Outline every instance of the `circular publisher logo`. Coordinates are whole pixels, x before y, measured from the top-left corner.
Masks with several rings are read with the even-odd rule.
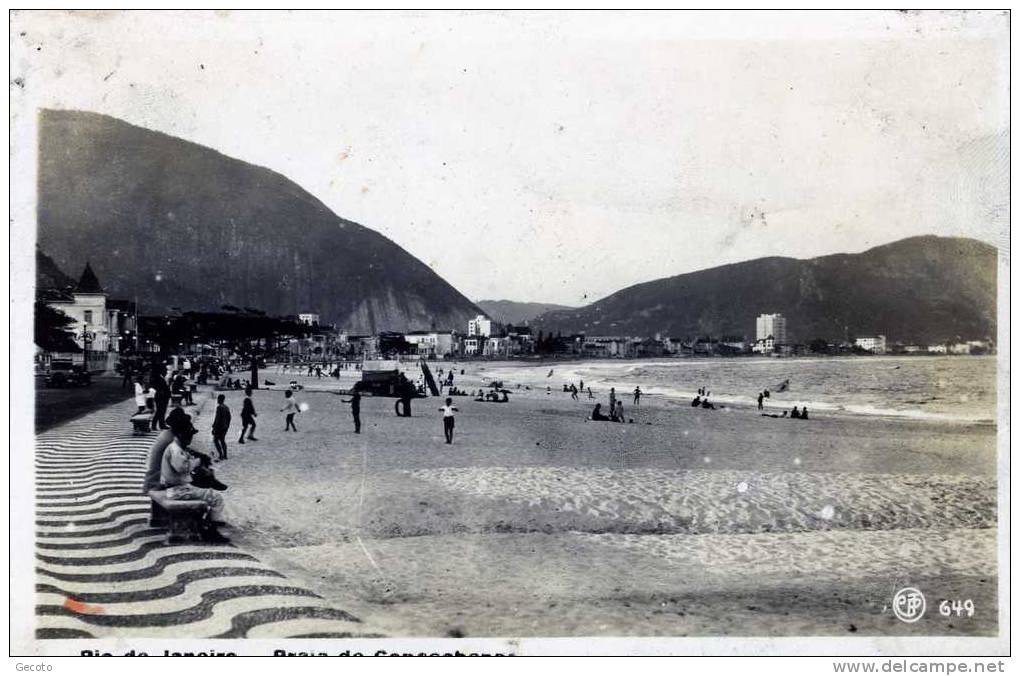
[[[908,587],[900,590],[896,593],[893,599],[893,611],[897,618],[906,623],[912,623],[918,621],[924,615],[926,608],[926,601],[922,592],[916,588]]]

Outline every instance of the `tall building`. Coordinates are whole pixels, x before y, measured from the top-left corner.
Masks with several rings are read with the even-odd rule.
[[[764,341],[772,337],[775,346],[788,344],[787,327],[787,323],[786,318],[781,314],[776,313],[772,314],[762,314],[757,317],[756,324],[756,341]]]
[[[876,335],[878,336],[860,337],[856,338],[855,342],[855,346],[864,350],[869,351],[875,354],[885,354],[887,350],[887,344],[885,335]]]
[[[480,336],[487,337],[491,336],[492,330],[492,322],[484,315],[479,315],[468,322],[468,327],[467,336]]]

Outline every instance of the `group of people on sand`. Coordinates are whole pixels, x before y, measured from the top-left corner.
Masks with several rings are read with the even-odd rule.
[[[784,410],[779,414],[772,413],[770,414],[763,413],[761,417],[780,418],[785,418],[806,420],[809,419],[807,406],[804,406],[801,410],[795,405],[791,411]]]
[[[624,423],[629,422],[633,422],[633,419],[627,419],[625,414],[623,402],[617,399],[615,387],[611,387],[609,394],[609,414],[602,413],[602,403],[596,403],[589,419],[593,421],[607,421]],[[635,394],[635,403],[639,402],[640,394],[640,389],[636,387]]]
[[[480,389],[474,401],[479,402],[486,402],[505,403],[509,402],[509,391],[507,390],[493,389],[488,392]]]
[[[149,430],[168,430],[166,418],[168,408],[172,398],[177,398],[185,405],[194,405],[192,394],[194,383],[191,379],[190,373],[183,370],[175,370],[167,377],[167,366],[158,363],[152,369],[147,381],[140,375],[134,375],[134,401],[137,408],[135,416],[146,414],[150,416]]]

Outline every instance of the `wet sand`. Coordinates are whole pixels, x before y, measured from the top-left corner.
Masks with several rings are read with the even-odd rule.
[[[995,430],[993,426],[846,416],[818,416],[808,421],[765,419],[752,409],[704,410],[650,397],[626,409],[634,424],[586,422],[593,402],[556,392],[514,390],[508,404],[482,403],[460,396],[454,445],[444,444],[438,399],[414,400],[414,418],[396,418],[392,399],[362,399],[363,434],[355,436],[348,407],[334,394],[307,390],[297,395],[310,409],[297,417],[298,433],[283,433],[282,391],[257,391],[259,441],[240,446],[230,437],[230,460],[218,466],[219,476],[231,486],[226,496],[234,537],[264,552],[325,596],[335,598],[395,636],[840,635],[991,634],[996,629],[995,488]],[[890,604],[897,589],[918,586],[927,596],[929,612],[911,625],[894,618]],[[944,618],[935,610],[941,598],[974,600],[974,617]],[[228,393],[236,433],[241,394]],[[334,382],[300,377],[310,388],[334,388]],[[211,407],[206,405],[197,425],[204,431],[211,422]],[[469,373],[457,385],[478,386]]]

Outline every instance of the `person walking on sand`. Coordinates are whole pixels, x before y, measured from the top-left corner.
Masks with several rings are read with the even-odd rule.
[[[245,390],[245,398],[242,404],[241,417],[242,427],[238,443],[245,444],[245,434],[247,431],[248,439],[252,441],[258,441],[254,436],[256,425],[255,419],[257,416],[252,400],[252,391],[250,387]]]
[[[570,388],[571,396],[572,400],[576,400],[575,401],[579,400],[578,393],[578,389],[575,385],[571,384]]]
[[[588,398],[589,399],[594,399],[594,396],[590,386],[587,388]]]
[[[284,407],[279,410],[285,413],[285,431],[298,431],[294,422],[294,417],[300,410],[293,396],[293,391],[287,390],[285,393],[285,402]]]
[[[215,412],[214,420],[212,424],[212,433],[214,444],[218,457],[217,459],[221,461],[227,460],[227,447],[225,439],[231,422],[231,413],[229,408],[225,404],[225,395],[221,394],[217,396],[217,404]]]
[[[610,418],[613,418],[615,414],[616,404],[616,398],[615,387],[610,389],[609,398],[609,412]]]
[[[639,401],[642,393],[639,386],[637,386],[633,393],[634,396],[633,403],[635,406],[639,404]]]
[[[445,444],[452,444],[455,424],[454,412],[460,412],[457,407],[453,406],[453,399],[448,397],[445,400],[445,405],[438,410],[443,413],[443,424],[445,440]]]
[[[351,405],[351,411],[354,423],[356,434],[360,434],[361,428],[360,411],[361,399],[361,395],[358,389],[356,388],[352,390],[351,399],[347,400],[341,400],[343,403]]]
[[[757,402],[758,410],[763,410],[763,403],[764,397],[763,393],[759,392],[757,396]]]

